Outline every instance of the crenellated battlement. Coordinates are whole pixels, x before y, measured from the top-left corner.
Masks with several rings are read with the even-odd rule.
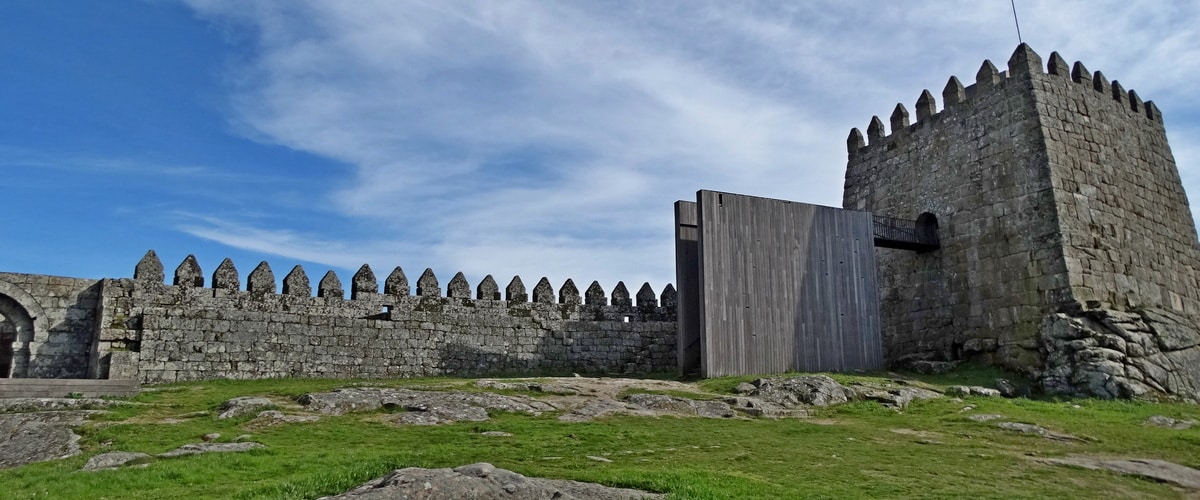
[[[493,275],[487,275],[474,290],[462,272],[456,273],[447,285],[444,294],[434,271],[427,267],[417,280],[414,296],[404,271],[399,265],[391,271],[381,292],[375,274],[369,265],[363,264],[351,279],[349,299],[335,270],[328,270],[318,284],[315,298],[336,302],[345,300],[373,304],[386,304],[407,298],[442,298],[481,301],[501,301],[513,304],[558,304],[572,306],[606,307],[615,311],[654,311],[663,305],[662,314],[673,316],[677,291],[670,283],[658,294],[647,281],[642,285],[636,295],[632,296],[623,281],[617,283],[610,294],[606,294],[599,281],[593,281],[587,290],[585,301],[573,279],[567,279],[557,292],[546,276],[539,279],[530,296],[520,276],[514,276],[505,289],[503,300]],[[313,290],[306,269],[296,264],[282,280],[282,291],[277,294],[274,274],[268,262],[261,261],[250,274],[243,289],[236,266],[231,259],[225,257],[213,273],[210,288],[214,297],[226,297],[242,293],[252,298],[278,295],[303,298],[314,298]],[[175,270],[172,287],[184,289],[205,289],[205,280],[199,263],[193,255],[188,255]],[[135,267],[133,279],[140,283],[164,284],[164,267],[155,250],[149,250]]]
[[[942,91],[943,108],[939,111],[933,94],[927,89],[922,91],[915,104],[916,121],[910,123],[909,112],[902,103],[898,103],[889,118],[890,132],[884,130],[884,123],[877,115],[871,118],[865,135],[857,128],[852,128],[847,139],[848,154],[852,158],[870,149],[885,148],[893,141],[899,140],[914,131],[960,112],[970,112],[962,109],[972,106],[987,95],[1011,85],[1026,85],[1035,80],[1056,79],[1073,82],[1080,89],[1087,89],[1110,98],[1109,106],[1132,115],[1142,115],[1147,121],[1162,125],[1162,115],[1153,101],[1145,101],[1132,89],[1126,91],[1118,81],[1111,81],[1100,71],[1090,72],[1079,60],[1071,67],[1058,52],[1053,52],[1043,68],[1042,58],[1026,44],[1021,44],[1009,59],[1006,71],[1001,72],[990,60],[985,60],[976,74],[975,83],[965,88],[956,76],[951,76]]]

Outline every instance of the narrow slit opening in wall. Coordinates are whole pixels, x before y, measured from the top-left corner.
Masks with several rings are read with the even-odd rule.
[[[383,307],[382,305],[381,313],[386,314],[390,314],[392,311],[393,306],[389,305],[384,305]]]
[[[623,317],[623,322],[627,323],[630,322],[631,317],[627,315],[626,315],[624,316]]]

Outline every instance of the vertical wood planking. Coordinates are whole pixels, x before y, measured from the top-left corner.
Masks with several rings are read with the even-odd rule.
[[[675,212],[675,224],[676,278],[678,298],[677,325],[677,356],[680,372],[686,374],[700,371],[700,313],[698,237],[696,203],[687,201],[677,201],[674,206]]]
[[[697,196],[700,294],[698,298],[702,375],[709,376],[798,371],[838,371],[882,368],[871,219],[870,214],[807,204],[701,190]]]

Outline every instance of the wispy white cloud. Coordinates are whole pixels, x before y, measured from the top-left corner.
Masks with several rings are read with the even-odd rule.
[[[325,240],[318,229],[252,227],[250,221],[195,223],[186,231],[233,246],[347,267],[361,260],[397,260],[480,276],[489,273],[604,280],[673,280],[671,203],[706,187],[838,206],[845,160],[844,139],[850,126],[864,126],[872,114],[887,115],[897,100],[910,106],[923,88],[938,90],[952,73],[968,81],[985,57],[1002,65],[1016,43],[1008,2],[972,3],[968,9],[959,1],[895,2],[592,2],[588,3],[425,1],[298,2],[189,0],[200,15],[225,27],[244,58],[230,78],[238,128],[255,138],[338,160],[354,167],[354,177],[344,187],[327,189],[327,203],[341,216],[372,228],[351,240]],[[1184,100],[1198,74],[1197,7],[1188,3],[1060,1],[1018,2],[1025,39],[1046,56],[1053,49],[1128,82],[1170,113],[1176,103],[1190,121],[1198,111]]]

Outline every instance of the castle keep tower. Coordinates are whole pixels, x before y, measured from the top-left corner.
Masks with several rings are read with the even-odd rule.
[[[1013,54],[1004,73],[985,60],[973,85],[965,87],[952,76],[942,93],[944,109],[938,112],[934,96],[926,90],[916,102],[915,124],[902,104],[890,115],[890,136],[878,116],[872,119],[865,138],[858,129],[851,130],[843,207],[894,218],[937,220],[942,249],[924,253],[878,249],[882,333],[886,359],[895,364],[911,358],[985,360],[1032,374],[1047,390],[1111,396],[1135,396],[1153,392],[1200,400],[1200,340],[1194,318],[1200,316],[1200,244],[1157,106],[1099,72],[1091,73],[1078,61],[1071,67],[1055,52],[1044,66],[1041,57],[1023,43]]]

